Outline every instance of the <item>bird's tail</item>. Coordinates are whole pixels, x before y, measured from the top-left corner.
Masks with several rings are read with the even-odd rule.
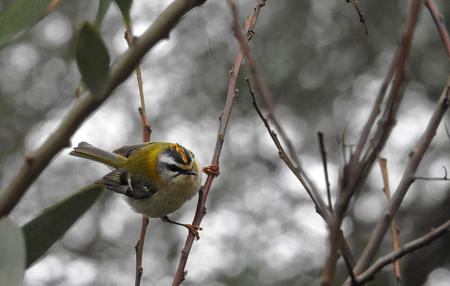
[[[123,165],[123,164],[126,159],[126,157],[120,155],[105,151],[90,144],[86,142],[80,142],[78,146],[74,148],[75,149],[68,154],[71,155],[96,161],[107,165],[116,168],[118,168]]]

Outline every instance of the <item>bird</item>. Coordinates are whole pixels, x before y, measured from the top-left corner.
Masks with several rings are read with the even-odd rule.
[[[201,228],[195,225],[179,223],[170,219],[167,215],[177,210],[187,201],[197,194],[201,187],[202,175],[202,170],[191,151],[177,143],[152,142],[125,146],[111,152],[105,151],[86,142],[81,142],[68,154],[74,156],[100,162],[114,169],[93,183],[104,186],[108,190],[124,195],[127,202],[134,211],[150,218],[160,218],[164,221],[185,227],[194,234],[197,239],[199,238],[198,232]],[[217,164],[202,169],[205,173],[217,176],[219,173]]]

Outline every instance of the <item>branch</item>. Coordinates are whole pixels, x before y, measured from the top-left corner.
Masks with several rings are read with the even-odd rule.
[[[327,211],[326,205],[321,198],[318,191],[313,182],[309,177],[303,168],[298,158],[294,147],[288,136],[275,116],[275,112],[271,94],[264,84],[256,68],[256,62],[251,55],[249,46],[239,25],[237,9],[236,6],[232,0],[228,0],[233,16],[233,30],[237,39],[240,43],[241,51],[246,55],[246,64],[250,72],[255,83],[255,87],[261,97],[262,97],[263,103],[268,112],[268,116],[275,126],[277,131],[288,148],[290,159],[291,157],[295,164],[294,168],[302,178],[301,182],[305,188],[310,193],[310,197],[314,197],[315,205],[319,208],[321,213],[326,217]]]
[[[332,204],[331,200],[331,196],[329,179],[327,165],[327,159],[325,147],[324,142],[323,134],[322,132],[318,132],[319,145],[320,149],[323,166],[325,179],[327,193],[328,205],[329,209],[330,207],[331,212],[333,212]]]
[[[146,233],[149,222],[149,218],[143,214],[142,219],[140,234],[139,238],[135,246],[136,260],[135,286],[140,286],[141,279],[143,274],[143,268],[142,263],[145,238]],[[150,142],[151,134],[151,126],[147,119],[145,100],[143,89],[143,84],[141,72],[139,63],[137,65],[135,70],[137,79],[141,106],[138,109],[139,114],[141,119],[142,126],[143,142]],[[126,30],[124,34],[124,37],[129,47],[133,45],[135,41],[132,31],[130,23],[126,22]]]
[[[366,269],[373,258],[395,214],[414,179],[414,175],[430,143],[436,132],[438,126],[450,103],[450,76],[441,95],[436,107],[428,124],[414,151],[410,157],[410,160],[404,172],[400,182],[391,200],[387,205],[383,213],[374,230],[368,243],[355,267],[354,272],[356,273],[360,273]]]
[[[357,277],[357,281],[358,285],[362,284],[369,281],[373,279],[375,274],[385,266],[397,260],[401,257],[405,255],[423,247],[433,242],[433,241],[449,232],[450,232],[450,220],[447,220],[445,223],[434,229],[425,235],[410,242],[406,244],[398,250],[384,256],[378,259],[374,264],[361,274]]]
[[[212,160],[211,165],[219,165],[219,160],[224,141],[227,128],[233,106],[238,96],[238,92],[236,88],[237,79],[244,56],[244,52],[240,51],[236,58],[232,69],[229,74],[229,76],[227,95],[224,109],[219,118],[219,127],[214,154]],[[185,268],[194,239],[194,236],[190,231],[185,241],[185,245],[181,252],[181,255],[177,270],[172,285],[179,285],[185,278],[186,273]],[[206,212],[206,200],[215,175],[209,174],[205,183],[199,193],[199,197],[196,212],[192,224],[199,226]],[[247,42],[254,36],[254,30],[259,14],[261,8],[265,6],[265,0],[257,0],[253,10],[246,22],[245,28],[248,35]]]
[[[139,62],[152,47],[161,40],[168,37],[169,33],[187,12],[199,5],[203,4],[206,0],[175,0],[167,7],[144,33],[143,35],[136,40],[135,44],[124,53],[110,69],[110,76],[106,93],[102,99],[94,98],[90,92],[84,92],[76,101],[74,105],[57,128],[37,150],[26,155],[24,162],[16,175],[5,189],[1,192],[0,201],[0,217],[9,214],[19,201],[28,188],[40,174],[50,162],[53,157],[64,148],[70,146],[70,139],[73,134],[89,115],[95,111],[112,93],[121,83],[127,79]]]
[[[443,177],[431,177],[415,176],[414,179],[417,180],[434,181],[449,181],[450,179],[448,176],[448,172],[446,167],[444,166],[442,166],[444,170],[444,174]]]
[[[424,4],[428,9],[435,23],[442,40],[447,53],[447,55],[450,61],[450,41],[448,32],[445,26],[444,19],[444,18],[439,12],[434,4],[433,0],[424,0]]]
[[[384,157],[383,159],[378,151],[377,153],[377,158],[380,168],[382,176],[384,187],[385,194],[389,203],[391,199],[390,187],[387,168],[387,161]],[[397,251],[399,247],[397,226],[394,218],[392,219],[391,228],[393,243],[393,251]],[[399,260],[395,260],[394,263],[394,270],[397,281],[401,281],[401,276]]]
[[[343,182],[342,188],[336,204],[335,210],[338,216],[342,219],[352,196],[362,184],[367,176],[376,158],[376,150],[381,150],[385,144],[395,123],[395,118],[402,96],[404,90],[406,74],[405,67],[412,41],[413,36],[417,22],[421,5],[421,0],[413,0],[411,7],[406,30],[402,36],[401,42],[398,48],[385,80],[379,93],[368,121],[364,128],[355,152],[351,157],[350,162],[344,167]],[[385,90],[390,80],[395,75],[390,94],[385,103],[385,109],[378,123],[373,139],[375,148],[369,148],[362,158],[360,154],[364,147],[376,117],[380,113],[379,106],[383,99]]]

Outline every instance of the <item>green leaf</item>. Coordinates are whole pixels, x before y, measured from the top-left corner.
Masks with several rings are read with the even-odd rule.
[[[52,0],[16,0],[11,2],[9,6],[5,9],[0,17],[0,49],[7,45],[8,42],[14,37],[23,31],[30,28],[38,22],[48,14],[47,9]]]
[[[98,8],[94,26],[98,29],[100,28],[103,21],[105,15],[109,7],[112,0],[100,0]]]
[[[25,267],[25,246],[23,234],[20,228],[14,224],[12,220],[7,217],[0,218],[0,251],[1,255],[0,264],[0,285],[17,286],[22,285]]]
[[[99,185],[89,185],[63,200],[44,210],[35,218],[22,227],[25,238],[26,248],[26,266],[27,268],[44,254],[55,242],[61,238],[64,234],[95,202],[103,191],[104,187]]]
[[[106,47],[103,41],[95,27],[89,23],[85,22],[81,27],[78,33],[75,48],[77,64],[81,74],[83,82],[87,86],[94,96],[99,97],[103,96],[106,90],[109,71],[110,58]]]
[[[132,2],[132,0],[115,0],[122,14],[122,16],[126,25],[126,27],[130,27],[131,20],[130,17],[130,13]]]

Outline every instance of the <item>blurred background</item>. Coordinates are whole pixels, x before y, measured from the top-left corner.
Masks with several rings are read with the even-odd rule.
[[[410,1],[360,1],[370,33],[366,37],[354,7],[344,1],[268,1],[261,11],[251,48],[264,81],[273,94],[278,118],[286,130],[307,170],[320,188],[325,189],[317,137],[318,130],[324,132],[333,199],[336,194],[343,159],[339,139],[345,138],[345,144],[355,144],[405,27]],[[194,243],[187,265],[188,274],[184,285],[317,285],[328,254],[327,229],[301,185],[280,160],[276,149],[251,104],[251,100],[243,78],[247,73],[243,65],[239,83],[240,97],[233,111],[221,158],[221,175],[214,181],[207,203],[208,212],[202,223],[201,239]],[[145,58],[141,64],[148,115],[152,125],[152,141],[178,142],[194,152],[204,166],[209,164],[213,154],[218,127],[218,117],[224,106],[229,71],[239,48],[230,28],[231,18],[226,2],[210,0],[187,15],[170,34],[170,38],[159,43]],[[75,31],[83,21],[94,21],[98,1],[63,1],[61,5],[32,29],[0,51],[0,190],[4,188],[16,173],[26,153],[35,150],[58,125],[73,103],[73,96],[80,78],[74,59],[73,43]],[[139,235],[141,216],[132,212],[119,195],[106,193],[45,257],[26,271],[25,286],[55,285],[130,285],[134,283],[135,254],[134,247]],[[429,12],[423,8],[416,30],[408,64],[408,83],[395,127],[382,155],[387,158],[391,189],[395,189],[413,148],[427,123],[447,79],[449,68],[445,51]],[[137,83],[134,74],[83,125],[72,138],[73,145],[85,140],[107,150],[142,141]],[[58,155],[32,186],[10,216],[22,226],[40,211],[104,175],[109,170],[100,164],[68,156],[69,148]],[[450,196],[448,181],[417,181],[412,186],[396,217],[402,244],[426,233],[449,218]],[[152,219],[148,229],[143,262],[144,272],[142,285],[169,285],[172,280],[186,236],[186,230]],[[354,255],[359,257],[386,202],[379,167],[375,166],[361,192],[352,202],[343,229]],[[450,235],[400,260],[404,285],[450,285]],[[443,165],[450,169],[450,140],[442,123],[416,175],[434,177],[443,176]],[[123,36],[124,28],[118,8],[112,3],[101,30],[113,61],[127,49]],[[135,1],[131,7],[135,35],[142,33],[171,1]],[[196,204],[195,198],[170,217],[182,222],[192,222]],[[396,285],[392,267],[388,265],[370,285]],[[238,1],[242,23],[249,14],[255,1]],[[435,1],[449,28],[450,8],[447,1]],[[391,237],[387,234],[379,256],[391,251]],[[347,271],[340,260],[337,281],[345,279]],[[0,12],[12,1],[1,0]],[[448,114],[442,122],[450,123]]]

